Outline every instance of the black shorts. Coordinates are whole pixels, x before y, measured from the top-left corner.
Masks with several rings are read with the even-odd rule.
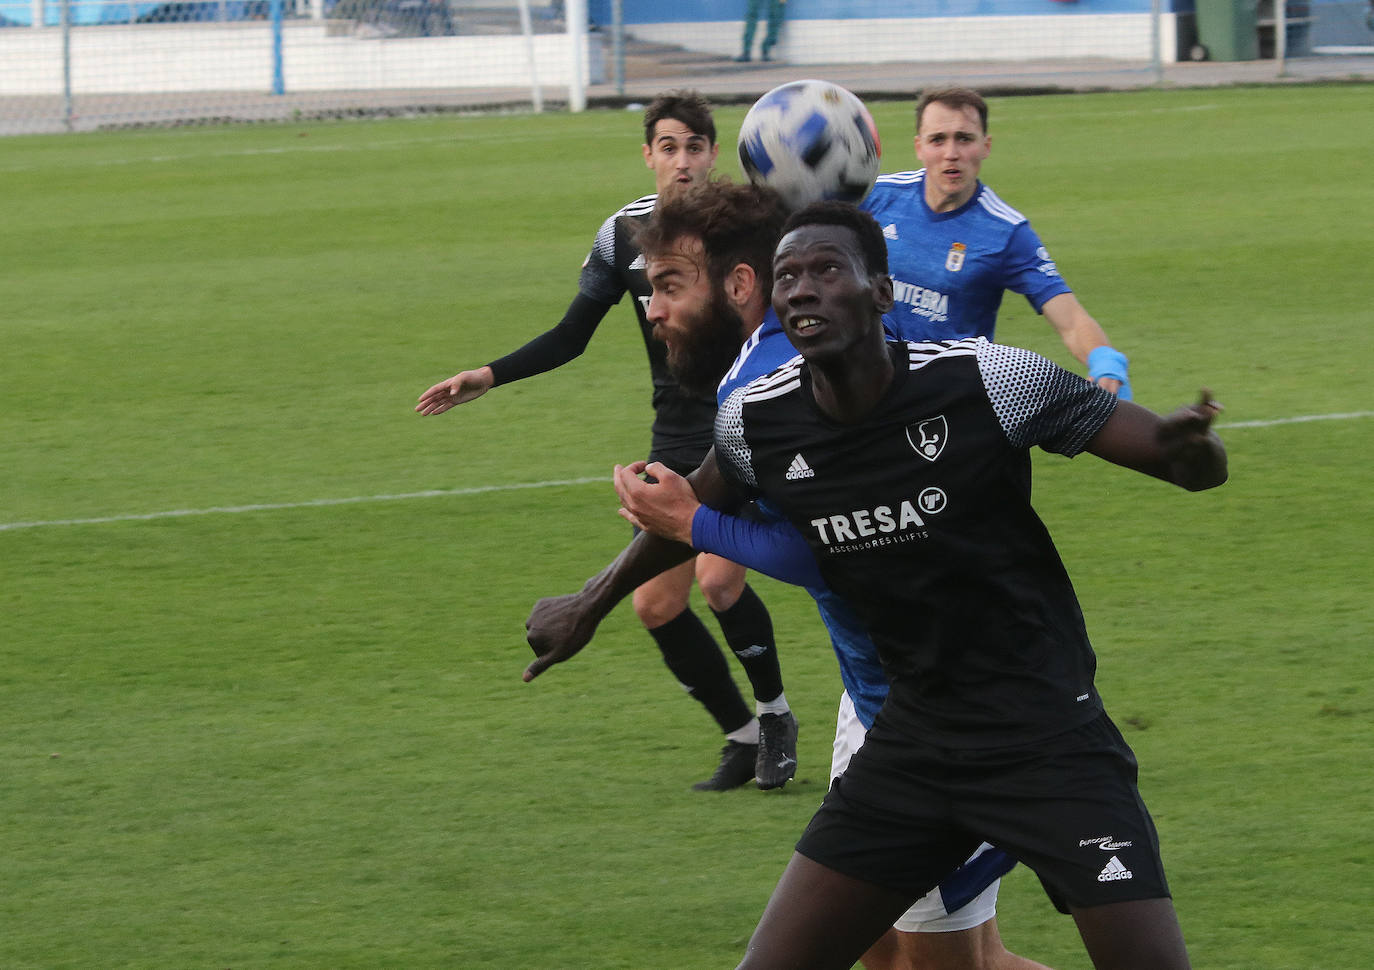
[[[704,459],[708,449],[703,449],[691,446],[667,449],[653,448],[648,457],[648,462],[660,462],[677,474],[685,477],[696,470]],[[657,481],[651,476],[645,476],[648,481]]]
[[[690,454],[675,456],[671,454],[661,454],[652,450],[647,460],[649,463],[660,462],[677,474],[685,477],[699,467],[701,459],[690,463]],[[656,477],[646,472],[643,476],[643,480],[653,485],[659,481]],[[640,528],[632,525],[632,534],[636,536],[641,532]]]
[[[830,791],[796,846],[802,855],[845,874],[919,898],[968,857],[983,840],[994,844],[1036,872],[1054,904],[1061,910],[1168,896],[1155,827],[1137,791],[1137,761],[1113,723],[1105,715],[1066,733],[1024,746],[969,750],[941,748],[917,743],[884,726],[881,718]]]

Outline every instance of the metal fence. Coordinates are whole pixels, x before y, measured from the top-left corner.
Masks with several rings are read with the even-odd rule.
[[[1199,47],[1192,0],[790,0],[775,31],[760,22],[747,60],[743,60],[743,0],[409,0],[0,0],[0,134],[76,131],[118,126],[280,120],[444,111],[578,109],[590,98],[634,98],[648,84],[762,91],[782,72],[838,80],[863,74],[870,89],[908,89],[920,68],[954,78],[1034,75],[1090,85],[1108,76],[1152,84]],[[1338,11],[1335,34],[1357,44],[1369,18],[1348,9],[1354,0],[1313,0],[1302,29],[1323,38],[1321,11]],[[1291,28],[1274,33],[1284,0],[1228,0],[1270,4],[1269,36],[1287,39],[1293,56]],[[759,60],[767,39],[769,60]]]

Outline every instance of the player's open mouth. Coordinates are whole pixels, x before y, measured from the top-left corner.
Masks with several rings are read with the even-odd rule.
[[[791,325],[794,332],[800,335],[807,335],[822,326],[822,321],[817,318],[811,317],[800,317],[791,320]]]

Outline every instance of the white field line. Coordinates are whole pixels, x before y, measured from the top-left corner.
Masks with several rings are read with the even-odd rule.
[[[1374,417],[1374,411],[1357,411],[1353,412],[1300,416],[1263,420],[1246,421],[1221,424],[1215,426],[1218,431],[1230,429],[1257,428],[1263,428],[1283,425],[1333,420],[1356,420]]]
[[[40,161],[0,165],[0,173],[10,174],[34,171],[51,171],[57,168],[77,169],[150,164],[176,164],[214,159],[320,153],[351,153],[368,151],[402,150],[421,145],[449,145],[459,148],[475,143],[498,144],[514,144],[565,141],[569,138],[588,139],[613,134],[616,129],[598,125],[587,125],[567,132],[545,135],[532,133],[518,134],[503,134],[499,132],[467,132],[436,136],[389,139],[351,143],[304,144],[229,150],[129,156],[99,159],[67,158],[57,160],[46,158]]]
[[[173,510],[148,513],[119,514],[88,518],[23,522],[0,523],[0,532],[46,527],[89,525],[221,514],[235,514],[371,503],[395,502],[421,499],[475,495],[487,493],[583,485],[592,483],[609,484],[610,478],[603,476],[559,480],[401,493],[322,499],[293,502],[256,504]]]
[[[0,523],[0,532],[49,527],[91,525],[223,514],[236,514],[346,505],[393,502],[435,498],[470,496],[480,494],[592,484],[608,484],[610,480],[603,476],[401,493],[321,499],[293,502],[253,504],[121,514],[87,518]],[[1319,421],[1342,420],[1356,420],[1374,418],[1374,410],[1237,422],[1217,425],[1219,431],[1270,427]]]

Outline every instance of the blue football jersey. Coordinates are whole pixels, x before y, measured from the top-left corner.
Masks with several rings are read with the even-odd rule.
[[[734,389],[770,372],[798,355],[785,334],[774,311],[770,306],[762,323],[743,344],[732,366],[718,386],[717,395],[718,404],[724,401]]]
[[[957,210],[941,214],[931,210],[924,197],[923,170],[881,176],[860,207],[872,214],[882,228],[887,244],[896,305],[891,315],[897,332],[906,340],[940,340],[982,336],[992,339],[1003,294],[1007,289],[1024,295],[1037,312],[1053,297],[1071,291],[1058,272],[1053,260],[1024,216],[1004,202],[982,182],[971,199]]]

